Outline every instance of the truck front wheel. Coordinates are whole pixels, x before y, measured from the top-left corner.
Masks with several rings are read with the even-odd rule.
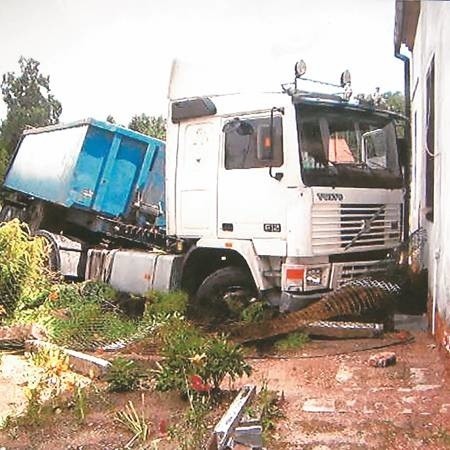
[[[235,266],[224,267],[207,276],[198,289],[195,298],[196,313],[200,315],[202,319],[212,322],[219,320],[228,319],[238,320],[242,311],[247,307],[251,299],[257,296],[257,291],[249,273],[242,268]]]

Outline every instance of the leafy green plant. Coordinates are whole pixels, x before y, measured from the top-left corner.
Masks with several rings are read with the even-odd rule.
[[[87,388],[83,387],[78,384],[76,384],[74,392],[74,402],[75,414],[79,422],[80,423],[84,423],[86,417],[88,405]]]
[[[39,424],[42,418],[42,414],[44,406],[42,402],[42,393],[44,389],[44,385],[43,380],[39,380],[36,384],[27,386],[24,391],[27,402],[26,409],[23,416],[23,419],[26,419],[27,423],[34,425]]]
[[[69,357],[62,350],[57,347],[50,346],[48,347],[42,347],[37,350],[39,351],[32,352],[30,355],[30,360],[34,365],[43,369],[45,373],[52,375],[59,375],[69,369]]]
[[[225,376],[229,376],[233,379],[251,373],[251,368],[245,361],[242,348],[228,341],[224,335],[210,337],[202,335],[197,328],[185,320],[178,318],[171,321],[161,329],[163,343],[161,352],[165,359],[159,364],[159,369],[156,373],[156,389],[162,391],[175,389],[186,395],[190,387],[198,393],[206,392],[219,389],[221,383]]]
[[[263,429],[263,438],[266,442],[270,437],[270,433],[275,427],[277,421],[285,416],[281,407],[281,399],[278,392],[269,389],[268,385],[268,381],[264,379],[260,390],[250,406],[246,408],[245,414],[250,418],[256,419],[260,421]]]
[[[141,373],[137,363],[122,357],[118,357],[113,360],[105,378],[108,383],[108,390],[115,392],[120,392],[131,391],[137,386]]]
[[[100,283],[88,282],[86,283],[66,283],[56,284],[52,286],[43,303],[37,307],[16,311],[13,318],[14,323],[37,323],[43,326],[52,341],[60,345],[66,345],[74,348],[85,349],[101,343],[109,343],[119,339],[124,339],[136,333],[140,325],[123,314],[119,308],[113,304],[116,291]]]
[[[129,401],[124,410],[125,411],[118,411],[116,414],[116,420],[123,425],[130,431],[134,434],[133,435],[132,439],[126,444],[125,448],[130,448],[133,444],[138,439],[142,442],[146,442],[148,438],[149,428],[144,414],[143,407],[140,415],[137,411],[132,401]]]
[[[42,238],[34,238],[30,237],[27,227],[16,219],[9,222],[0,225],[0,303],[5,314],[12,315],[16,309],[21,309],[38,304],[45,298],[50,286],[50,278],[45,268],[45,262],[47,255],[47,248]]]
[[[311,341],[308,335],[300,332],[295,332],[289,334],[283,338],[279,339],[274,345],[275,348],[282,351],[300,349],[307,343]]]
[[[173,313],[185,314],[188,306],[188,297],[187,293],[180,291],[167,292],[151,291],[146,294],[146,303],[144,317],[149,316],[172,314]]]
[[[257,400],[260,412],[261,424],[262,424],[263,432],[267,435],[268,432],[274,428],[277,420],[281,419],[284,415],[280,407],[280,400],[277,392],[269,390],[267,381],[264,381],[260,391],[258,395],[258,400]]]
[[[240,318],[242,322],[247,323],[255,323],[259,322],[273,318],[276,312],[275,308],[271,307],[266,303],[262,301],[252,301],[240,314]]]
[[[189,407],[188,409],[177,423],[169,428],[169,436],[176,441],[180,450],[196,450],[204,448],[205,438],[208,428],[208,423],[207,419],[211,409],[210,403],[208,397],[199,397],[191,394],[188,396],[189,400]]]

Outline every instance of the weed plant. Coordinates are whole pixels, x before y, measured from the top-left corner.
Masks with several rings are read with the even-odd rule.
[[[4,316],[10,316],[16,309],[20,310],[41,303],[47,295],[50,287],[50,278],[45,268],[45,263],[47,256],[47,251],[45,243],[42,238],[30,238],[28,227],[15,219],[0,226],[0,305]]]
[[[211,336],[202,335],[199,330],[187,321],[181,318],[174,318],[161,328],[160,333],[163,342],[161,352],[165,359],[159,364],[159,369],[156,373],[156,389],[160,391],[177,390],[184,395],[188,395],[188,388],[192,387],[197,393],[212,392],[218,391],[221,383],[225,376],[229,376],[232,380],[245,374],[250,375],[251,367],[245,362],[242,348],[228,341],[225,335]]]
[[[275,342],[274,347],[278,350],[282,351],[297,350],[302,348],[311,340],[307,334],[300,332],[291,333]]]
[[[108,383],[108,391],[119,392],[131,391],[136,387],[141,376],[141,371],[136,362],[122,357],[118,357],[113,360],[105,378]]]

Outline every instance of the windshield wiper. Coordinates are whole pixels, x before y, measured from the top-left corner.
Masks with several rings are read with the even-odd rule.
[[[360,168],[367,169],[371,172],[373,172],[374,169],[368,163],[364,161],[361,161],[351,165],[355,165],[353,166]]]

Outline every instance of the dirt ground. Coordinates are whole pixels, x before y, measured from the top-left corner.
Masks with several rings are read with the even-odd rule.
[[[249,361],[255,370],[250,378],[243,378],[234,383],[225,382],[224,387],[236,388],[246,383],[254,383],[260,386],[267,381],[269,388],[283,393],[282,409],[285,417],[278,421],[267,445],[268,449],[434,449],[450,449],[450,362],[439,353],[430,337],[424,332],[413,332],[414,339],[402,344],[378,349],[372,347],[389,345],[404,340],[407,335],[391,335],[381,339],[351,340],[341,341],[331,340],[313,341],[300,350],[283,354],[251,349]],[[0,433],[0,448],[40,450],[78,449],[82,450],[122,449],[132,436],[113,420],[116,411],[123,408],[130,399],[138,406],[142,401],[142,392],[128,394],[98,395],[83,424],[78,423],[69,409],[47,418],[42,426],[9,429]],[[144,395],[144,409],[151,422],[151,438],[156,439],[162,436],[161,424],[176,423],[187,404],[174,394],[162,394],[146,391]],[[23,381],[12,373],[3,373],[0,385],[0,414],[11,402],[11,397],[20,403],[20,386]],[[395,352],[398,361],[394,366],[383,368],[370,367],[367,361],[371,354],[387,350]],[[178,445],[164,439],[157,446],[145,448],[166,449],[177,449]]]
[[[396,342],[396,336],[378,339],[347,341],[318,341],[310,343],[301,353],[293,354],[286,358],[261,359],[250,361],[255,370],[249,382],[257,382],[266,379],[271,389],[283,391],[285,419],[278,423],[271,448],[278,449],[437,449],[450,448],[450,362],[439,353],[430,337],[424,332],[415,332],[413,342],[377,350],[363,350],[364,348]],[[368,356],[384,350],[396,352],[397,364],[383,369],[368,366]]]

